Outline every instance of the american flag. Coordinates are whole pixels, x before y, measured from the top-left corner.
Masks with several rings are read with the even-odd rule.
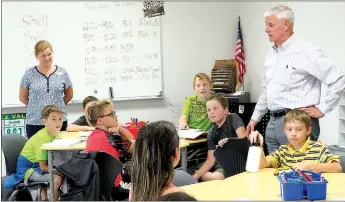
[[[237,65],[238,71],[238,80],[241,84],[243,81],[243,75],[244,75],[246,71],[245,58],[243,47],[242,33],[241,30],[240,23],[240,19],[239,17],[238,26],[237,42],[236,46],[235,61]]]

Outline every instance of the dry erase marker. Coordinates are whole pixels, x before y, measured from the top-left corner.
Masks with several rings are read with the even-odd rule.
[[[110,87],[109,86],[110,98],[114,98],[113,93],[113,89],[114,88]]]

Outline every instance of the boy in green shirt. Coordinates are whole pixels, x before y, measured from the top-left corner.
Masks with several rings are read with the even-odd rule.
[[[199,73],[194,76],[193,82],[193,88],[195,91],[196,95],[189,96],[185,101],[183,109],[182,114],[179,121],[180,129],[189,129],[187,128],[199,129],[202,131],[207,131],[211,128],[212,124],[207,114],[206,103],[211,97],[211,93],[212,83],[210,78],[207,74],[203,73]]]
[[[42,119],[45,127],[39,131],[28,140],[24,146],[18,158],[16,173],[13,174],[5,178],[4,184],[6,189],[10,188],[20,183],[23,179],[32,182],[49,182],[48,165],[48,158],[47,151],[40,149],[43,144],[48,143],[54,140],[55,134],[59,132],[62,126],[63,120],[63,112],[57,107],[53,105],[47,105],[42,111]],[[54,196],[55,196],[54,200],[57,201],[59,196],[58,190],[62,183],[62,177],[55,175],[54,184]],[[41,196],[42,200],[47,200],[47,188],[41,190]]]

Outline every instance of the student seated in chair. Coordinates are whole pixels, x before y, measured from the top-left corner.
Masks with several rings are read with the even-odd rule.
[[[92,131],[96,128],[90,125],[89,124],[86,119],[85,114],[78,118],[78,119],[68,126],[67,131],[71,132],[78,131]],[[113,128],[109,129],[109,132],[117,132],[126,139],[129,140],[133,139],[133,135],[126,129],[121,127],[123,126],[121,124],[118,120],[118,126]],[[87,96],[83,101],[83,112],[86,113],[86,111],[88,107],[92,102],[96,102],[99,101],[98,98],[97,98],[93,96]],[[121,131],[120,133],[118,130],[119,128]]]
[[[32,182],[49,182],[48,165],[47,161],[48,157],[47,151],[40,149],[43,144],[53,141],[56,133],[60,132],[63,122],[63,111],[57,107],[52,105],[48,105],[43,109],[41,114],[43,123],[45,127],[32,136],[26,143],[23,148],[18,158],[16,173],[9,176],[4,180],[5,188],[9,188],[14,186],[21,182],[23,179]],[[54,174],[54,200],[57,201],[59,197],[59,193],[58,191],[62,183],[62,177]],[[47,188],[43,188],[41,192],[41,200],[48,200],[47,193]]]
[[[207,115],[206,108],[206,104],[207,100],[211,98],[211,94],[212,82],[210,78],[207,74],[203,73],[199,73],[194,76],[193,82],[193,88],[195,91],[195,95],[190,96],[185,100],[183,109],[182,114],[179,121],[179,125],[180,129],[186,129],[190,128],[195,129],[199,129],[202,131],[208,131],[212,125],[212,123]]]
[[[342,168],[339,162],[339,155],[333,155],[325,144],[319,141],[312,141],[309,136],[311,132],[311,120],[309,115],[304,110],[294,109],[287,113],[284,119],[284,131],[289,142],[289,145],[282,145],[274,152],[266,157],[262,150],[260,168],[266,168],[270,167],[277,168],[296,168],[302,170],[308,170],[318,172],[342,172]],[[262,147],[263,144],[263,137],[258,131],[253,131],[249,137],[252,143],[258,139]]]
[[[138,201],[149,201],[156,200],[160,197],[170,193],[184,191],[172,184],[174,176],[174,168],[178,163],[180,159],[179,138],[176,128],[172,123],[165,121],[158,121],[156,122],[152,122],[144,126],[140,129],[136,140],[135,147],[132,159],[132,171],[131,169],[132,187],[130,190],[129,200]]]
[[[225,174],[219,163],[217,163],[214,156],[214,152],[216,148],[220,143],[221,147],[227,140],[227,138],[233,137],[244,138],[245,136],[245,128],[242,120],[237,114],[233,113],[229,113],[228,107],[228,103],[227,99],[222,96],[218,95],[214,95],[207,103],[207,111],[209,119],[214,123],[212,128],[209,131],[207,139],[208,149],[207,159],[201,167],[197,170],[193,176],[195,179],[204,181],[217,180],[221,180],[225,178]]]
[[[131,135],[129,131],[123,128],[119,125],[116,113],[111,102],[106,100],[92,102],[87,108],[86,113],[86,119],[91,126],[95,127],[95,129],[90,135],[87,140],[86,145],[85,151],[103,151],[113,156],[119,160],[119,152],[133,152],[134,144],[133,136]],[[116,191],[118,191],[118,187],[122,179],[121,173],[119,173],[114,183],[115,183]]]
[[[81,116],[71,124],[68,125],[67,130],[67,131],[71,132],[78,131],[91,131],[95,129],[95,128],[89,125],[86,120],[85,115],[86,110],[90,103],[94,101],[98,101],[98,99],[96,97],[92,96],[87,96],[83,101],[82,105],[83,109],[82,110],[84,113],[85,114]]]

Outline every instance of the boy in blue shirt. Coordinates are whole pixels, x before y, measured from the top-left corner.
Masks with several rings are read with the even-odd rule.
[[[40,149],[43,144],[53,141],[56,133],[60,132],[62,126],[63,120],[63,111],[57,107],[53,105],[49,105],[43,108],[41,115],[45,127],[39,131],[28,140],[24,146],[18,158],[16,173],[6,177],[4,183],[5,189],[11,188],[19,183],[23,180],[27,180],[30,182],[49,182],[48,165],[48,158],[47,151]],[[62,177],[55,175],[54,184],[54,200],[57,201],[59,197],[58,189],[59,189],[62,183]],[[41,196],[42,200],[47,200],[47,188],[41,190]]]

